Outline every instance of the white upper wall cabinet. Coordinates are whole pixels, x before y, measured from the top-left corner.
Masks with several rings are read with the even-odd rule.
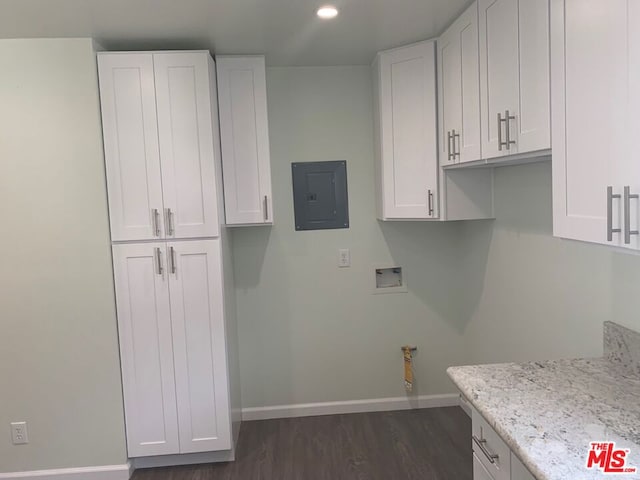
[[[483,158],[491,158],[505,155],[522,154],[550,149],[550,99],[549,60],[549,8],[547,0],[479,0],[479,32],[482,151]]]
[[[405,219],[437,219],[439,215],[438,179],[437,117],[435,41],[428,41],[379,53],[374,64],[376,140],[376,155],[378,199],[378,218],[382,220]]]
[[[217,215],[216,180],[212,116],[217,114],[213,110],[210,88],[209,63],[213,61],[207,52],[151,53],[99,53],[98,58],[112,241],[147,240],[157,238],[193,238],[214,237],[219,235],[219,223]]]
[[[478,45],[478,4],[474,2],[447,30],[438,40],[438,66],[439,80],[438,91],[440,119],[440,161],[441,165],[481,160],[480,101],[479,54]]]
[[[212,100],[210,96],[210,82],[215,82],[215,78],[209,78],[209,63],[214,61],[207,53],[178,52],[153,54],[157,103],[159,141],[162,170],[162,182],[166,231],[166,238],[192,238],[213,237],[219,235],[219,227],[216,196],[215,165],[212,118],[218,112],[212,112]]]
[[[554,235],[561,237],[636,249],[640,248],[638,235],[640,215],[637,196],[640,192],[640,163],[633,142],[640,132],[640,120],[637,113],[640,108],[640,34],[637,27],[640,23],[640,4],[631,0],[551,0],[552,59],[553,165],[553,191]]]
[[[152,54],[132,53],[125,55],[98,54],[98,62],[105,157],[112,240],[146,240],[164,238],[162,186],[158,137],[153,61]]]
[[[269,138],[267,108],[265,61],[263,56],[217,56],[216,60],[217,64],[218,89],[226,222],[227,225],[249,225],[272,224],[273,220]]]

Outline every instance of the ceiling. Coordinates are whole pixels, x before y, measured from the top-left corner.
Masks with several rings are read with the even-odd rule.
[[[370,64],[377,51],[437,36],[469,4],[470,0],[334,0],[200,0],[0,0],[0,38],[65,37],[94,37],[106,50],[185,49],[209,49],[218,54],[266,54],[268,64],[273,66],[306,65],[349,65]],[[315,15],[316,8],[325,3],[332,3],[340,9],[340,15],[332,20],[320,20]]]

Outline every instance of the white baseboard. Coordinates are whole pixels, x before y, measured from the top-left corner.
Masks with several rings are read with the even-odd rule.
[[[456,406],[460,405],[458,394],[442,394],[440,395],[427,395],[345,401],[299,404],[246,408],[242,408],[242,417],[243,421],[298,417],[356,413],[430,408]]]
[[[167,455],[147,457],[139,457],[131,460],[135,469],[139,469],[161,467],[182,465],[203,464],[207,463],[228,462],[235,460],[235,454],[234,450],[224,450],[226,451],[208,452],[185,454]]]
[[[123,465],[116,465],[96,467],[88,467],[59,469],[30,471],[7,473],[0,473],[0,480],[10,480],[27,478],[31,480],[129,480],[133,472],[132,464],[128,463]]]

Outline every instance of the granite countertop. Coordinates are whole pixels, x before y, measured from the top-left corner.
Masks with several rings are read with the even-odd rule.
[[[538,480],[583,480],[612,478],[598,471],[586,469],[586,460],[591,441],[615,441],[617,448],[628,448],[627,466],[638,467],[638,474],[613,476],[623,478],[640,478],[640,365],[637,361],[640,354],[640,335],[610,322],[605,322],[605,354],[604,358],[541,361],[537,362],[451,367],[446,371],[462,393],[503,439]]]

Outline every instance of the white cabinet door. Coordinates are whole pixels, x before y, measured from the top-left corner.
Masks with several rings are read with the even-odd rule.
[[[178,425],[174,379],[174,366],[169,298],[168,273],[166,269],[165,247],[163,243],[123,244],[113,246],[113,256],[119,333],[128,452],[130,457],[172,454],[179,453]]]
[[[623,186],[633,182],[629,178],[625,184],[623,165],[628,155],[627,142],[636,137],[628,136],[627,122],[629,67],[627,7],[634,3],[627,0],[551,0],[553,108],[553,188],[554,234],[561,237],[605,244],[623,245],[623,233],[607,234],[610,229],[622,229],[622,203],[620,198],[611,199],[609,217],[607,188],[611,186],[613,195],[623,195]]]
[[[379,53],[376,61],[377,113],[379,148],[377,161],[381,210],[380,219],[433,219],[439,217],[438,198],[437,100],[436,94],[435,55],[435,42],[429,41]]]
[[[170,288],[176,376],[176,383],[181,453],[231,449],[229,401],[223,301],[222,270],[219,239],[198,241],[172,242],[168,244],[168,273]]]
[[[197,238],[218,236],[219,231],[216,192],[215,161],[212,120],[212,103],[209,81],[216,81],[209,78],[209,63],[212,59],[207,52],[177,52],[153,54],[157,102],[158,125],[164,204],[165,234],[167,238]]]
[[[478,2],[474,2],[449,28],[438,40],[438,55],[440,82],[439,94],[440,106],[440,153],[441,165],[481,160],[479,55],[478,46]]]
[[[539,0],[479,0],[480,73],[481,93],[482,155],[486,158],[536,151],[550,148],[549,74],[549,37],[548,2]]]
[[[217,68],[219,105],[226,221],[226,225],[259,224],[271,224],[273,220],[268,123],[266,91],[265,62],[263,56],[221,57],[216,57]]]
[[[622,188],[623,198],[623,214],[625,210],[625,203],[628,213],[623,218],[623,245],[629,248],[640,249],[640,236],[629,232],[640,231],[640,211],[639,198],[632,198],[640,193],[640,149],[634,144],[640,137],[640,92],[640,27],[640,1],[627,0],[627,7],[628,20],[626,24],[628,39],[628,76],[627,85],[628,99],[626,103],[627,128],[626,143],[627,153],[616,160],[620,162],[620,166],[616,173],[618,188]],[[625,195],[631,195],[627,200]]]
[[[458,161],[456,153],[457,135],[461,135],[462,113],[462,80],[459,33],[457,26],[458,19],[438,40],[439,103],[440,123],[440,165],[454,164]]]
[[[510,128],[516,128],[517,152],[524,153],[551,148],[550,79],[549,26],[549,2],[545,0],[518,0],[518,15],[519,35],[518,39],[519,69],[519,116],[516,121],[510,123]]]
[[[518,147],[516,139],[511,139],[514,143],[509,145],[509,151],[507,151],[507,127],[511,127],[508,132],[514,134],[517,130],[512,124],[519,122],[519,111],[518,98],[519,94],[518,25],[518,0],[479,0],[480,69],[482,126],[482,150],[484,158],[490,158],[511,153],[517,153]],[[504,119],[506,112],[513,117],[508,126]]]
[[[162,217],[163,206],[160,161],[159,157],[153,65],[152,54],[98,54],[98,61],[104,144],[112,241],[163,239]]]

